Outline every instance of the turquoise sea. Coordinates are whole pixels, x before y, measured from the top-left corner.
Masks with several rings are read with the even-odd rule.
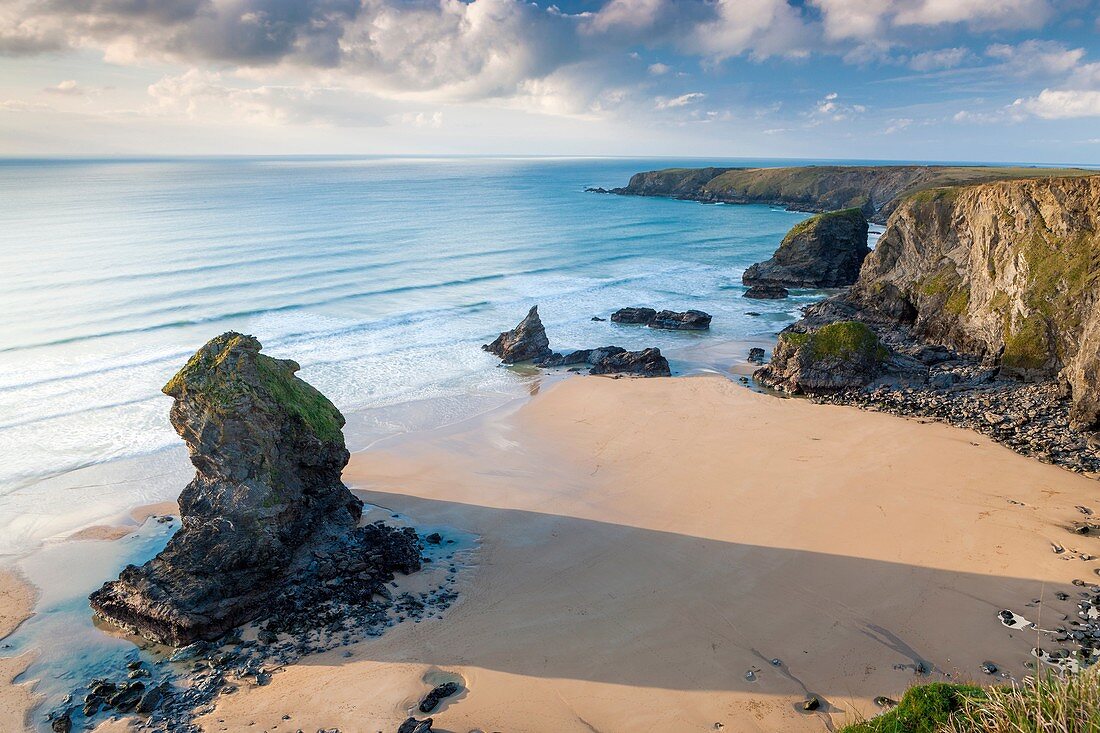
[[[170,400],[158,390],[201,343],[230,328],[257,335],[270,355],[298,360],[302,377],[326,393],[349,418],[349,442],[355,450],[384,435],[454,422],[527,393],[529,376],[503,368],[478,348],[538,304],[555,350],[614,344],[630,348],[659,346],[679,373],[728,368],[735,357],[716,345],[766,339],[797,316],[798,307],[819,296],[809,293],[780,303],[745,300],[739,278],[746,266],[770,255],[786,231],[806,215],[763,206],[730,206],[585,193],[586,186],[623,186],[633,172],[705,161],[590,159],[227,158],[223,159],[0,161],[0,457],[0,554],[21,552],[42,541],[145,502],[174,498],[190,474],[184,450],[167,419]],[[710,334],[671,333],[591,321],[625,305],[702,309],[715,315]],[[776,165],[777,161],[730,161],[738,165]]]

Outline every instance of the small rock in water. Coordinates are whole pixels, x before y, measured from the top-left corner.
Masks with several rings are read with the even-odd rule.
[[[803,710],[808,711],[815,711],[820,707],[821,703],[818,697],[814,696],[811,696],[803,702],[802,706]]]
[[[437,532],[433,532],[425,537],[425,541],[430,544],[437,545],[442,544],[442,536]]]
[[[991,662],[987,661],[981,664],[981,669],[985,674],[992,675],[997,673],[998,669],[997,665]]]
[[[765,352],[764,348],[754,347],[748,351],[747,361],[753,363],[762,364],[765,357]]]
[[[51,721],[51,730],[55,733],[70,733],[72,726],[72,721],[69,713],[65,713]]]

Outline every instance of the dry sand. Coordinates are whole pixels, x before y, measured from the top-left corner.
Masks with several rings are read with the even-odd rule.
[[[367,500],[409,515],[417,522],[465,528],[483,537],[476,567],[460,574],[462,598],[441,620],[399,625],[381,638],[306,660],[275,675],[269,685],[226,696],[202,723],[206,731],[339,729],[344,733],[394,730],[442,671],[462,675],[469,690],[435,713],[436,729],[450,731],[704,731],[720,722],[732,731],[823,730],[874,712],[874,695],[898,696],[915,681],[942,679],[944,673],[987,680],[978,669],[987,658],[1020,676],[1036,636],[1002,627],[995,616],[1002,607],[1038,616],[1025,602],[1043,598],[1044,622],[1069,605],[1052,599],[1075,578],[1093,579],[1097,564],[1051,553],[1051,541],[1100,555],[1100,539],[1075,537],[1067,529],[1081,505],[1093,505],[1097,482],[1021,457],[971,432],[884,415],[759,395],[719,377],[650,380],[567,379],[518,409],[455,428],[394,439],[354,456],[345,477]],[[809,692],[823,697],[830,712],[802,713],[798,705]],[[936,667],[933,675],[917,678],[911,668],[921,659]]]
[[[34,703],[34,697],[29,686],[12,684],[13,679],[24,671],[31,662],[30,654],[9,658],[0,658],[0,731],[18,731],[26,728],[28,714]],[[35,600],[35,590],[22,578],[9,570],[0,568],[0,642],[14,631],[32,612]]]

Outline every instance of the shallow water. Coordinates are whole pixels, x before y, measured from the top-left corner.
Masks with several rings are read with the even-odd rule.
[[[768,257],[787,229],[806,215],[763,206],[730,206],[584,193],[585,186],[622,186],[635,171],[678,164],[668,160],[470,159],[323,159],[300,158],[130,161],[0,161],[0,420],[0,554],[21,552],[48,538],[146,502],[175,497],[189,473],[183,449],[167,420],[169,401],[158,390],[201,343],[230,328],[257,335],[272,356],[295,358],[305,378],[327,394],[348,417],[352,449],[389,434],[454,422],[526,393],[530,379],[503,368],[478,348],[537,304],[557,350],[613,344],[631,348],[659,345],[680,372],[723,365],[706,362],[714,342],[766,338],[794,318],[813,293],[778,303],[743,300],[739,276],[750,263]],[[590,321],[625,305],[704,309],[716,316],[709,334],[671,333]]]

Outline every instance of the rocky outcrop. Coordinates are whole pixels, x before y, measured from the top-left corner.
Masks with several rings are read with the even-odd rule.
[[[532,307],[526,317],[512,330],[503,332],[492,343],[483,345],[483,349],[499,357],[504,363],[513,364],[546,358],[551,355],[548,338],[538,313],[537,305]]]
[[[356,529],[363,504],[341,483],[341,472],[349,457],[342,434],[343,416],[321,393],[294,375],[299,365],[260,354],[261,344],[253,337],[229,331],[204,345],[163,389],[174,400],[169,420],[187,444],[196,475],[179,497],[182,526],[159,555],[140,567],[132,565],[89,597],[94,612],[103,619],[155,641],[176,646],[214,638],[247,621],[275,616],[275,622],[285,627],[302,614],[336,600],[336,590],[348,576],[366,579],[361,585],[349,583],[345,601],[368,602],[394,571],[410,572],[419,568],[419,544],[414,533],[376,525]]]
[[[658,312],[654,309],[645,307],[626,307],[618,310],[611,315],[611,322],[627,324],[639,324],[644,325],[652,322]]]
[[[712,318],[710,314],[697,310],[690,310],[682,312],[667,310],[656,311],[655,309],[643,307],[629,307],[620,309],[611,315],[611,320],[617,323],[646,325],[651,328],[667,330],[704,330],[709,329]]]
[[[668,363],[656,347],[637,352],[630,352],[621,347],[609,346],[600,348],[575,351],[565,355],[555,353],[538,364],[550,368],[589,365],[589,374],[628,374],[648,377],[667,376],[671,374]]]
[[[692,309],[684,312],[678,312],[663,310],[657,313],[651,321],[647,324],[649,328],[668,330],[708,330],[713,316],[702,311]]]
[[[647,348],[641,351],[633,352],[623,350],[608,355],[592,366],[589,373],[597,375],[611,375],[622,374],[646,377],[666,377],[671,375],[669,364],[658,348]]]
[[[795,394],[825,394],[867,385],[883,372],[890,353],[870,327],[860,322],[845,321],[830,324],[809,332],[784,332],[779,337],[770,363],[755,372],[754,377],[765,386]]]
[[[1100,176],[1003,182],[922,192],[906,200],[895,212],[873,253],[866,260],[854,289],[833,304],[827,302],[810,313],[847,308],[869,321],[904,326],[915,338],[978,356],[1001,368],[1002,373],[1030,380],[1060,377],[1070,387],[1073,404],[1071,419],[1077,428],[1097,429],[1100,418]]]
[[[769,260],[750,266],[743,275],[743,283],[749,287],[826,288],[846,287],[856,282],[864,259],[871,251],[867,244],[868,224],[862,210],[854,208],[816,215],[794,226],[783,239],[778,249]]]
[[[772,168],[678,168],[634,174],[626,187],[613,189],[613,193],[624,195],[664,196],[709,202],[770,204],[803,211],[822,212],[851,208],[860,208],[867,218],[883,224],[901,200],[914,193],[936,187],[1045,176],[1091,175],[1095,172],[1079,169],[1058,169],[951,166],[801,166]]]
[[[789,291],[785,288],[779,285],[761,284],[750,286],[743,295],[743,297],[757,299],[782,299],[789,296]]]

